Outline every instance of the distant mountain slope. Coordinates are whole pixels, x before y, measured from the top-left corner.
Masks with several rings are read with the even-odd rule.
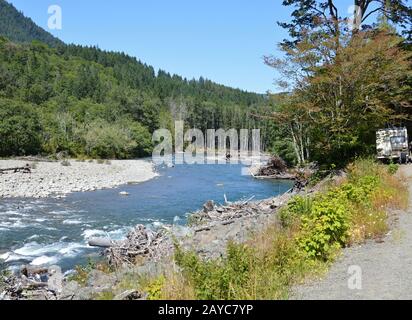
[[[35,24],[31,19],[26,17],[11,4],[4,0],[0,0],[0,34],[5,36],[15,42],[32,42],[33,40],[37,40],[47,44],[53,47],[63,44],[63,42],[46,31]]]
[[[36,40],[58,49],[59,53],[66,56],[76,56],[86,60],[98,63],[108,67],[114,67],[116,78],[121,82],[133,88],[144,90],[152,90],[159,98],[176,97],[181,96],[186,97],[196,95],[200,96],[205,100],[229,100],[235,103],[250,105],[257,103],[261,103],[264,99],[264,95],[252,93],[218,84],[206,79],[192,80],[184,79],[177,75],[172,75],[161,69],[157,75],[153,67],[147,65],[135,58],[123,53],[104,51],[96,47],[87,47],[75,45],[68,45],[45,30],[35,24],[30,18],[26,17],[11,4],[4,0],[0,0],[0,34],[6,37],[13,42],[28,43]]]
[[[103,158],[131,158],[149,155],[153,146],[150,135],[158,128],[170,128],[173,132],[174,120],[184,120],[187,128],[198,128],[204,132],[208,129],[248,129],[261,128],[262,147],[270,147],[273,143],[272,134],[275,129],[270,120],[257,118],[253,115],[269,112],[274,106],[267,96],[225,86],[203,78],[195,79],[186,79],[162,70],[156,72],[154,68],[124,53],[104,51],[96,47],[86,47],[64,43],[36,25],[4,0],[0,0],[0,142],[0,156],[35,154],[53,154],[65,152],[72,156]]]

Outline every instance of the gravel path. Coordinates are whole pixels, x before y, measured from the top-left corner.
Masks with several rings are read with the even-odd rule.
[[[399,212],[399,218],[395,226],[382,243],[370,242],[362,246],[345,249],[342,257],[333,265],[325,278],[294,289],[292,299],[313,300],[356,300],[371,299],[375,300],[392,299],[412,299],[412,166],[406,166],[400,169],[409,182],[410,203],[408,212]],[[353,283],[354,270],[357,271],[361,270],[361,289],[349,289],[349,283]],[[357,269],[350,269],[353,265]]]

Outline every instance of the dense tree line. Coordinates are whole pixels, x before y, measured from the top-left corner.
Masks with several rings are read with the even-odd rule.
[[[374,153],[375,130],[383,125],[408,125],[412,107],[411,46],[410,38],[411,8],[403,1],[353,0],[361,9],[356,27],[349,27],[347,18],[342,18],[334,1],[286,0],[282,4],[294,7],[291,23],[281,23],[292,37],[281,44],[286,58],[266,57],[266,63],[278,69],[284,77],[278,82],[286,93],[266,96],[227,87],[202,78],[189,80],[162,70],[156,72],[153,68],[126,54],[103,51],[98,48],[64,44],[36,26],[10,5],[1,11],[0,33],[9,36],[0,40],[0,156],[31,154],[55,154],[63,151],[73,156],[112,158],[128,158],[149,155],[152,148],[151,134],[158,128],[167,128],[173,131],[174,120],[184,120],[187,128],[262,129],[262,148],[278,154],[291,163],[315,162],[341,164],[359,155]],[[369,20],[372,14],[379,14],[377,21]]]
[[[36,41],[29,44],[17,44],[1,37],[0,44],[0,108],[4,116],[0,120],[2,140],[7,141],[1,148],[0,156],[43,153],[52,154],[64,151],[73,156],[83,155],[92,157],[125,158],[143,156],[149,154],[152,148],[151,133],[158,128],[173,128],[173,120],[185,120],[187,127],[194,127],[204,130],[211,128],[262,128],[263,144],[268,145],[272,128],[268,121],[254,118],[251,114],[259,112],[264,108],[270,108],[270,103],[264,96],[225,87],[204,79],[189,81],[162,71],[155,73],[153,69],[124,54],[105,52],[95,48],[86,48],[75,46],[60,46],[53,48]],[[28,138],[17,137],[23,134]]]
[[[273,148],[272,136],[275,129],[271,121],[258,119],[252,115],[275,107],[265,96],[227,87],[203,78],[188,80],[161,70],[157,72],[151,67],[126,54],[101,50],[97,47],[86,47],[75,45],[67,45],[39,27],[4,0],[0,0],[0,34],[6,36],[0,39],[0,111],[3,116],[0,120],[0,138],[5,142],[0,148],[0,156],[5,156],[42,153],[51,154],[66,152],[72,156],[82,156],[112,158],[127,158],[148,155],[152,149],[151,134],[158,128],[173,129],[173,120],[184,120],[187,127],[205,130],[211,128],[262,128],[262,148]]]
[[[36,40],[43,42],[51,46],[57,46],[63,44],[63,42],[38,26],[29,18],[24,17],[22,13],[16,10],[13,5],[4,0],[0,0],[0,34],[9,38],[17,42],[29,42]]]

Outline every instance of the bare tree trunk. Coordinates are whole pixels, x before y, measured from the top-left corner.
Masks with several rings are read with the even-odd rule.
[[[302,164],[301,154],[300,154],[298,145],[296,136],[293,128],[293,124],[291,124],[290,123],[289,128],[292,138],[294,150],[298,161],[299,166],[301,164]]]

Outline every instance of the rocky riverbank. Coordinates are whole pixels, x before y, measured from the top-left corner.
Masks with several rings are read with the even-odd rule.
[[[74,299],[78,300],[95,299],[109,291],[120,299],[132,299],[144,298],[144,293],[124,289],[124,283],[130,278],[136,279],[142,276],[158,274],[162,270],[172,267],[171,259],[176,242],[185,250],[195,251],[200,256],[206,259],[214,258],[225,255],[228,242],[232,241],[240,243],[247,241],[250,236],[259,232],[269,224],[277,221],[279,208],[285,205],[292,196],[303,190],[295,188],[289,192],[277,197],[273,197],[265,200],[255,201],[253,197],[243,199],[237,202],[225,201],[224,205],[217,205],[209,200],[200,211],[192,213],[188,226],[170,225],[162,225],[151,230],[141,225],[135,227],[124,240],[114,241],[107,239],[89,239],[89,244],[102,247],[109,264],[115,271],[109,272],[97,268],[80,270],[81,281],[74,281],[71,273],[55,276],[56,270],[60,269],[55,266],[42,270],[38,270],[32,266],[26,266],[20,275],[4,277],[4,285],[2,289],[0,280],[0,299]],[[102,167],[116,165],[112,163],[111,165],[101,164]]]
[[[233,241],[241,243],[247,240],[251,234],[261,231],[269,224],[277,220],[278,209],[285,205],[296,192],[292,191],[283,195],[260,201],[254,201],[248,199],[219,206],[210,201],[205,204],[204,208],[192,214],[191,226],[164,225],[154,232],[141,225],[130,232],[126,239],[115,242],[105,239],[98,238],[90,239],[89,243],[104,247],[104,254],[115,271],[109,272],[97,269],[88,270],[86,274],[80,274],[84,278],[82,284],[72,279],[71,275],[63,276],[59,270],[59,266],[53,266],[47,269],[40,269],[28,266],[22,268],[20,274],[9,276],[4,276],[0,281],[0,299],[13,299],[23,300],[28,299],[45,300],[80,300],[95,299],[109,290],[114,294],[113,298],[117,300],[138,299],[145,299],[145,293],[134,290],[125,290],[124,284],[128,279],[157,274],[161,271],[171,267],[171,260],[176,242],[185,250],[194,251],[202,257],[206,259],[216,258],[225,255],[228,242]]]
[[[111,188],[130,183],[137,183],[146,181],[152,179],[157,175],[151,162],[144,160],[123,160],[103,161],[92,161],[82,162],[74,160],[70,160],[62,162],[31,162],[23,160],[0,160],[0,169],[23,167],[29,164],[31,169],[29,173],[21,171],[19,172],[9,172],[0,174],[0,198],[43,198],[52,196],[57,197],[63,197],[68,194],[74,192],[95,191],[93,190]]]

